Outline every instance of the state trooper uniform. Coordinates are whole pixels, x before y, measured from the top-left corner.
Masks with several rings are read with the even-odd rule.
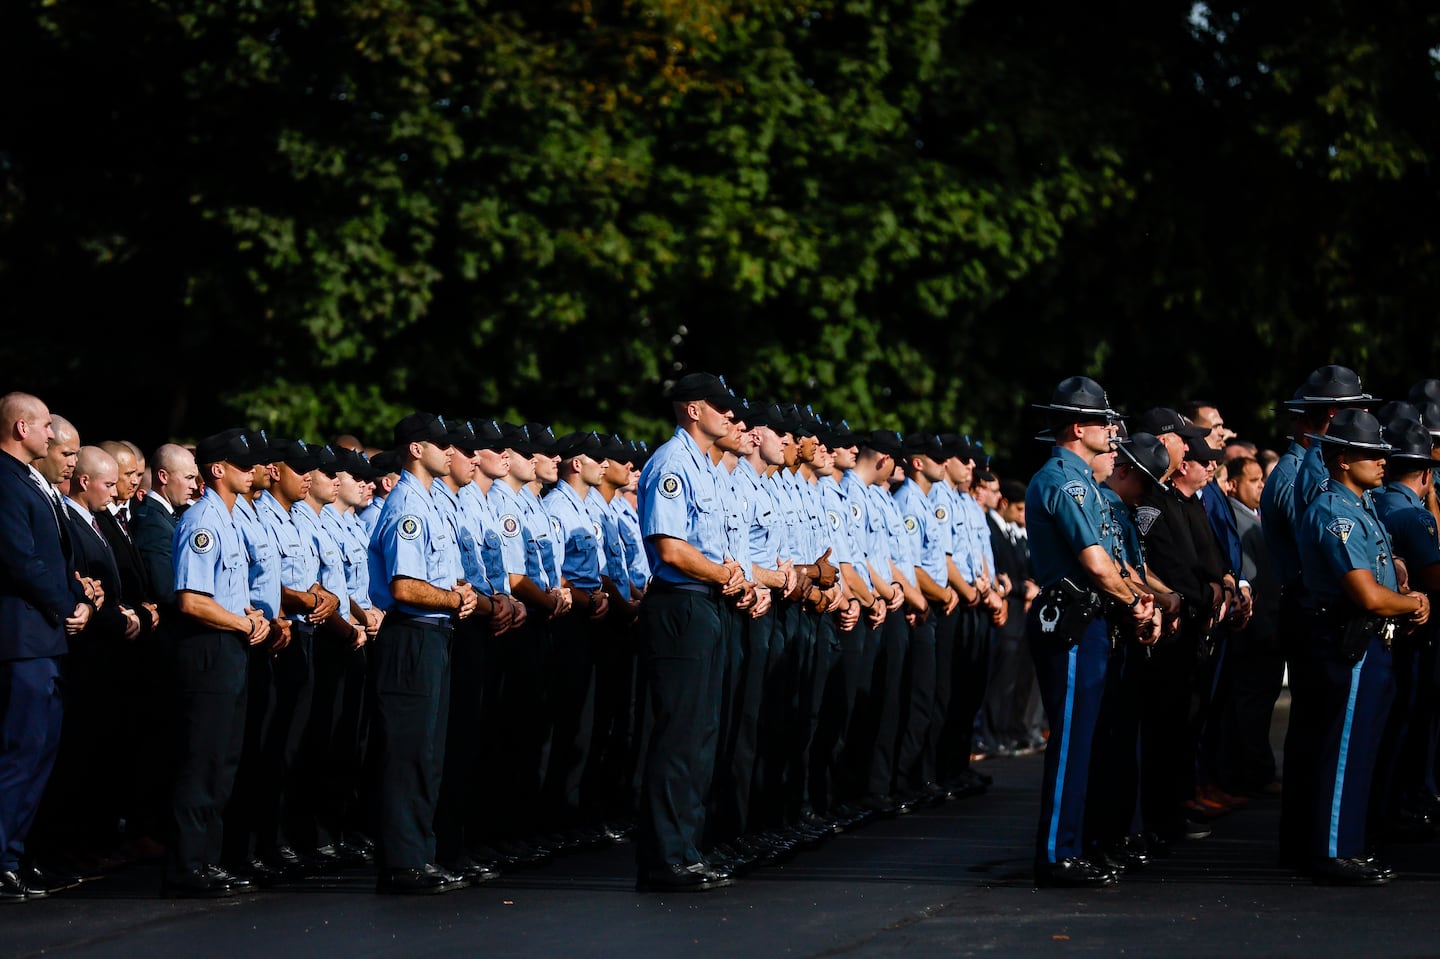
[[[1393,452],[1373,415],[1351,407],[1336,414],[1325,434],[1310,437],[1326,447],[1329,481],[1301,519],[1297,537],[1311,628],[1305,655],[1311,666],[1300,674],[1306,706],[1314,712],[1312,728],[1320,734],[1302,746],[1311,750],[1316,761],[1309,848],[1315,881],[1351,885],[1374,885],[1390,881],[1388,868],[1367,857],[1367,816],[1376,754],[1395,691],[1391,646],[1400,620],[1429,612],[1424,593],[1398,596],[1393,550],[1389,534],[1377,515],[1369,490],[1380,482],[1384,457]],[[1371,575],[1384,593],[1362,606],[1341,581],[1355,571]],[[1371,467],[1373,483],[1357,467],[1357,463]]]
[[[1110,554],[1112,546],[1107,521],[1108,509],[1095,483],[1090,462],[1058,443],[1044,466],[1031,478],[1026,497],[1027,525],[1035,577],[1042,590],[1033,605],[1027,621],[1027,636],[1051,732],[1050,744],[1045,753],[1036,862],[1037,884],[1103,886],[1115,882],[1114,874],[1084,858],[1083,833],[1093,736],[1105,687],[1111,649],[1108,626],[1099,612],[1101,603],[1079,554],[1097,545]],[[1036,404],[1060,424],[1095,422],[1108,425],[1118,418],[1099,384],[1085,377],[1071,377],[1058,384],[1050,404]]]
[[[381,871],[378,892],[435,892],[455,887],[455,877],[437,868],[434,825],[445,748],[450,689],[450,649],[456,606],[448,609],[397,602],[392,589],[396,579],[414,579],[445,591],[454,591],[460,578],[459,549],[425,485],[408,467],[388,497],[369,546],[371,602],[387,615],[372,645],[370,672],[373,705],[372,742],[379,776],[377,858]],[[401,420],[394,429],[395,446],[403,453],[416,444],[449,449],[448,428],[439,416],[417,412]]]
[[[1286,790],[1282,793],[1279,847],[1281,865],[1301,865],[1310,858],[1309,838],[1312,828],[1309,798],[1313,794],[1314,756],[1299,744],[1314,741],[1322,732],[1306,726],[1311,713],[1303,699],[1310,685],[1302,674],[1313,661],[1304,653],[1310,639],[1304,613],[1306,604],[1297,537],[1300,520],[1311,502],[1328,481],[1318,442],[1306,440],[1301,424],[1324,425],[1335,408],[1363,407],[1380,401],[1364,392],[1358,375],[1342,366],[1324,366],[1313,371],[1282,406],[1297,420],[1296,436],[1267,478],[1261,497],[1262,530],[1281,588],[1280,641],[1286,657],[1292,701],[1284,745]]]
[[[246,614],[250,607],[249,562],[229,505],[207,475],[207,492],[178,520],[172,557],[176,591],[211,597],[223,613],[246,618],[246,631],[221,629],[184,614],[174,639],[174,660],[180,716],[175,728],[181,738],[171,806],[175,830],[167,849],[165,877],[168,890],[179,895],[222,896],[250,889],[248,881],[231,876],[217,865],[222,855],[224,810],[231,793],[242,745],[246,702],[248,640],[255,626]],[[197,444],[196,461],[202,466],[225,462],[237,469],[251,470],[256,461],[242,430],[234,429],[207,437]]]
[[[1375,776],[1376,786],[1372,794],[1371,823],[1384,824],[1391,835],[1403,836],[1407,831],[1425,830],[1429,823],[1424,804],[1429,793],[1427,781],[1434,758],[1430,751],[1435,705],[1436,623],[1428,622],[1409,636],[1397,636],[1392,651],[1397,696],[1387,725]],[[1387,441],[1397,448],[1386,460],[1386,485],[1372,494],[1377,514],[1393,540],[1395,555],[1406,563],[1412,588],[1423,588],[1427,570],[1440,565],[1440,546],[1436,520],[1406,478],[1418,470],[1433,470],[1432,436],[1418,419],[1382,420]]]
[[[690,545],[712,564],[723,564],[726,543],[719,479],[712,463],[684,427],[678,427],[671,439],[656,449],[642,473],[639,488],[639,514],[653,579],[641,606],[639,625],[652,722],[641,793],[637,848],[640,888],[709,889],[727,883],[728,874],[708,868],[701,854],[705,799],[713,773],[719,712],[721,637],[718,582],[704,582],[663,560],[656,544],[660,538],[673,538]],[[670,398],[676,402],[698,401],[724,413],[738,402],[715,376],[693,373],[674,384]]]

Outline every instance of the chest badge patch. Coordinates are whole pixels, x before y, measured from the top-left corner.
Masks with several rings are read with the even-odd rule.
[[[841,527],[841,521],[838,512],[831,510],[827,510],[827,516],[832,530],[838,531]]]
[[[410,515],[406,515],[401,518],[398,525],[398,532],[400,537],[405,540],[413,540],[419,537],[421,526],[418,516]]]
[[[850,506],[851,513],[854,520],[859,521],[862,517],[862,513],[861,506],[857,503],[852,503]]]
[[[943,506],[937,506],[934,513],[936,519],[943,522],[948,518],[948,510]]]
[[[1140,506],[1135,511],[1136,524],[1142,536],[1147,536],[1156,521],[1162,513],[1158,508],[1149,506]]]
[[[917,532],[919,523],[913,515],[906,515],[904,518],[904,525],[907,533],[914,534]]]
[[[1062,488],[1064,492],[1073,498],[1078,505],[1083,506],[1087,495],[1086,483],[1076,480],[1068,483]]]
[[[514,537],[518,535],[520,530],[520,524],[516,516],[512,514],[507,514],[502,517],[500,522],[501,530],[506,537]]]
[[[1327,531],[1333,534],[1343,543],[1347,543],[1350,535],[1354,527],[1353,521],[1344,517],[1336,519],[1326,527]]]
[[[681,484],[678,475],[672,473],[663,475],[659,483],[659,490],[662,496],[671,499],[675,498],[679,495],[681,488]]]
[[[191,547],[196,553],[203,554],[208,553],[214,546],[215,540],[212,532],[205,529],[199,529],[191,536]]]

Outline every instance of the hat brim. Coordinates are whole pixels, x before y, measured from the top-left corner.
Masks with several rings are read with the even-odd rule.
[[[1385,443],[1365,443],[1342,439],[1324,434],[1307,434],[1306,437],[1319,442],[1340,447],[1384,454],[1393,454],[1398,452],[1397,448]]]
[[[1337,398],[1332,398],[1309,396],[1289,399],[1283,402],[1282,407],[1292,412],[1302,412],[1314,408],[1367,406],[1382,403],[1382,399],[1366,394],[1359,394]]]
[[[1082,418],[1117,420],[1123,419],[1124,415],[1119,411],[1108,408],[1101,410],[1053,404],[1032,404],[1032,408]]]
[[[1131,453],[1128,443],[1119,443],[1115,445],[1116,451],[1125,457],[1126,461],[1137,469],[1153,482],[1162,490],[1168,490],[1170,487],[1168,483],[1155,475]]]

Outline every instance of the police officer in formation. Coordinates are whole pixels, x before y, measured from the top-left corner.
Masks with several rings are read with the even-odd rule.
[[[142,561],[168,563],[165,592],[127,585],[98,552],[93,581],[69,534],[107,499],[105,464],[92,455],[70,513],[59,495],[72,435],[56,444],[43,403],[18,393],[0,399],[8,460],[19,464],[3,505],[30,537],[11,555],[46,558],[5,572],[5,596],[54,613],[0,663],[13,689],[44,687],[35,663],[57,669],[66,632],[79,635],[113,583],[116,629],[158,637],[176,710],[163,888],[172,896],[224,896],[374,862],[382,894],[443,894],[586,844],[635,840],[638,890],[706,892],[872,818],[985,791],[987,779],[970,768],[971,732],[984,697],[991,630],[1009,615],[1011,582],[997,573],[985,511],[970,489],[985,452],[954,432],[858,432],[799,406],[741,400],[718,375],[692,373],[668,391],[676,432],[653,452],[614,436],[414,413],[394,426],[391,450],[366,453],[232,428],[199,441],[193,459],[205,492],[194,503],[135,504],[131,514],[178,520],[165,555],[147,539]],[[1106,886],[1198,830],[1196,764],[1218,648],[1243,601],[1225,524],[1206,512],[1216,457],[1201,429],[1164,407],[1145,413],[1128,436],[1099,383],[1071,376],[1042,404],[1053,452],[1024,495],[1037,595],[1025,627],[1049,726],[1035,855],[1037,885]],[[1428,591],[1440,586],[1431,459],[1440,407],[1422,388],[1380,424],[1351,370],[1322,367],[1289,400],[1297,436],[1266,489],[1262,521],[1277,558],[1294,703],[1287,759],[1281,857],[1326,883],[1377,884],[1392,876],[1367,850],[1403,822],[1429,822],[1435,755],[1423,728],[1436,711]],[[43,897],[53,877],[21,860],[24,836],[55,752],[53,735],[42,750],[1,743],[0,758],[32,792],[0,799],[0,892],[9,902]],[[156,452],[166,493],[186,482],[182,447]],[[51,707],[11,692],[32,725]]]

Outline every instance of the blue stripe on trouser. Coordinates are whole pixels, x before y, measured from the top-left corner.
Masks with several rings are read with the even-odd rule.
[[[1093,621],[1076,647],[1069,647],[1052,634],[1041,633],[1034,611],[1027,623],[1027,636],[1050,728],[1050,748],[1046,750],[1037,841],[1039,856],[1050,862],[1082,855],[1085,806],[1093,740],[1104,692],[1110,644],[1104,620]]]
[[[1313,830],[1311,844],[1312,855],[1333,858],[1353,858],[1363,855],[1366,847],[1366,828],[1377,755],[1395,692],[1391,652],[1378,640],[1373,640],[1363,658],[1355,665],[1344,661],[1336,652],[1324,651],[1317,656],[1318,679],[1325,684],[1315,705],[1332,717],[1321,740],[1317,741],[1318,761]]]

